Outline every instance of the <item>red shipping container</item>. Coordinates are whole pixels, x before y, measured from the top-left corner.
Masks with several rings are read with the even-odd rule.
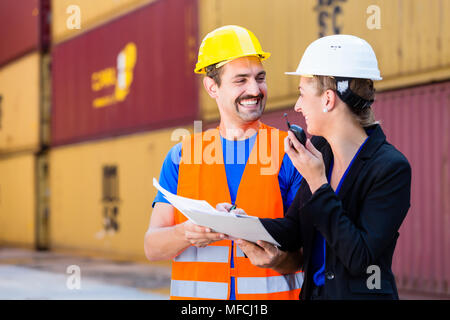
[[[376,118],[381,121],[388,140],[400,150],[408,159],[412,167],[412,180],[411,207],[405,220],[400,229],[400,234],[393,261],[393,269],[399,288],[424,293],[450,295],[450,82],[447,82],[381,93],[377,97],[374,107]]]
[[[56,46],[52,53],[52,142],[53,146],[179,125],[192,122],[198,114],[198,101],[197,78],[194,73],[197,51],[197,2],[193,0],[160,0],[123,16],[109,23]]]
[[[49,17],[50,9],[50,0],[2,0],[0,3],[0,66],[5,64],[16,58],[34,50],[47,50],[49,45],[50,33]]]

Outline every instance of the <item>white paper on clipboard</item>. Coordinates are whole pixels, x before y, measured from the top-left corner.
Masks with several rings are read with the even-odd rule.
[[[239,215],[232,213],[218,211],[206,201],[202,200],[196,200],[175,195],[161,187],[155,177],[153,178],[153,184],[164,196],[169,202],[185,216],[194,223],[198,225],[210,228],[216,232],[223,233],[235,239],[242,239],[254,242],[261,240],[265,241],[277,246],[281,245],[268,233],[258,218],[253,216]]]

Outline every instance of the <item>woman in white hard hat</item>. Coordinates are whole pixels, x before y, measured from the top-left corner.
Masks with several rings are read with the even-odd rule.
[[[300,297],[304,299],[399,299],[391,265],[399,228],[410,206],[411,169],[407,159],[393,146],[387,142],[379,123],[375,122],[371,108],[374,98],[373,80],[381,79],[375,54],[367,42],[357,37],[346,35],[335,35],[316,40],[305,51],[296,72],[288,73],[301,76],[299,88],[300,95],[294,109],[305,117],[308,131],[314,137],[303,146],[291,131],[285,141],[285,149],[293,163],[304,179],[286,217],[279,219],[261,219],[264,226],[281,245],[281,249],[289,251],[303,248],[304,270],[305,277]],[[249,243],[241,241],[247,255],[251,259],[252,252]]]

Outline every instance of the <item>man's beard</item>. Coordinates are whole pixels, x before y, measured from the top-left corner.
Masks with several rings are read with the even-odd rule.
[[[241,120],[245,121],[246,122],[250,122],[258,120],[262,115],[265,108],[265,105],[264,96],[262,93],[257,96],[247,96],[239,97],[235,102],[235,106],[237,114]],[[245,112],[241,112],[239,108],[240,106],[240,102],[243,100],[247,99],[251,99],[253,98],[257,98],[258,100],[258,108],[254,110]]]

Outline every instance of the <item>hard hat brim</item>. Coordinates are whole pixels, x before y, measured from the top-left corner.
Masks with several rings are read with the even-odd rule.
[[[315,75],[301,73],[297,72],[285,72],[286,75],[291,75],[307,77],[312,77]],[[363,79],[368,79],[376,81],[384,79],[380,76],[381,77],[375,76],[371,76],[373,77],[361,78]],[[334,77],[331,75],[324,75],[326,74],[320,76],[327,76]],[[349,76],[347,77],[354,78],[359,78],[361,77],[353,77]],[[321,74],[316,74],[319,75]]]
[[[310,74],[306,74],[295,72],[285,72],[286,75],[290,75],[301,76],[311,78],[315,76]]]
[[[262,52],[260,53],[254,53],[243,55],[234,56],[227,59],[210,64],[210,65],[222,62],[223,61],[227,60],[230,62],[233,60],[244,57],[249,57],[254,56],[259,58],[261,62],[267,59],[271,56],[271,53],[267,52]],[[197,67],[194,71],[195,73],[200,74],[206,74],[206,67],[209,67],[207,66],[203,66],[201,67]]]

